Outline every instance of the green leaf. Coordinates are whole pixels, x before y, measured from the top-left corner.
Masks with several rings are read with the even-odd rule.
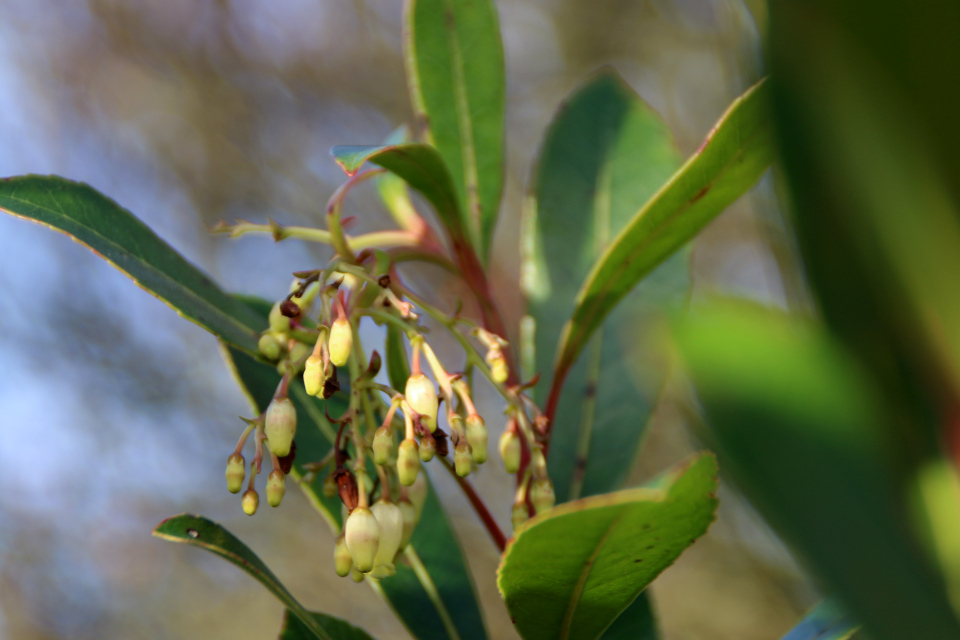
[[[698,454],[646,487],[586,498],[558,506],[534,518],[518,529],[502,560],[498,574],[498,586],[518,631],[524,639],[587,640],[599,637],[658,574],[675,561],[679,554],[707,530],[716,510],[717,466],[711,454]]]
[[[534,173],[524,219],[524,285],[529,298],[528,313],[535,321],[536,372],[550,372],[565,321],[574,312],[577,293],[595,261],[640,208],[683,162],[670,131],[658,114],[634,93],[611,68],[593,75],[567,99],[548,128]],[[624,300],[594,337],[585,355],[572,368],[553,423],[548,465],[559,501],[607,492],[619,487],[630,467],[661,382],[663,367],[647,366],[640,385],[637,363],[651,361],[636,350],[638,336],[663,307],[682,305],[691,285],[688,262],[681,253],[660,267]],[[543,379],[535,391],[543,397],[549,392],[549,379]]]
[[[858,625],[841,608],[831,601],[824,601],[808,613],[804,619],[781,640],[847,640],[856,632]]]
[[[88,185],[53,176],[28,175],[0,180],[0,210],[22,218],[34,221],[64,233],[91,249],[183,316],[225,340],[251,353],[256,353],[259,330],[265,326],[253,312],[221,290],[212,280],[185,259],[132,214]]]
[[[389,380],[392,387],[397,390],[405,389],[407,379],[410,377],[410,370],[402,331],[394,325],[388,323],[385,342],[387,367]]]
[[[331,638],[342,640],[372,640],[371,636],[361,629],[353,626],[346,621],[319,613],[309,612],[314,618],[317,624],[324,628]],[[283,622],[278,640],[309,640],[314,637],[313,632],[289,609],[284,612]]]
[[[604,632],[601,640],[659,640],[660,637],[649,598],[644,591],[624,610]]]
[[[916,637],[935,640],[960,637],[960,628],[941,576],[918,534],[916,511],[898,477],[896,454],[904,445],[885,429],[879,394],[853,358],[817,326],[770,311],[743,304],[695,313],[677,332],[676,341],[702,404],[724,466],[783,537],[790,542],[872,638],[879,640]]]
[[[426,127],[429,141],[436,147],[450,169],[466,227],[483,256],[488,255],[500,205],[503,186],[505,85],[504,57],[495,5],[491,0],[409,0],[405,9],[404,40],[406,67],[414,111],[421,125]]]
[[[768,115],[768,88],[762,80],[733,103],[710,132],[700,148],[639,211],[614,240],[595,264],[577,296],[575,310],[563,333],[557,357],[550,405],[558,400],[563,378],[587,343],[590,337],[620,300],[667,258],[691,240],[711,221],[752,186],[769,166],[774,156],[772,133]]]
[[[397,562],[397,575],[379,581],[367,580],[386,600],[413,636],[420,639],[482,640],[486,638],[483,619],[463,553],[432,486],[403,562]],[[339,497],[325,498],[322,491],[323,475],[319,475],[309,483],[303,480],[306,474],[302,465],[322,458],[332,446],[335,433],[324,417],[324,401],[307,395],[298,380],[291,384],[291,397],[298,412],[297,449],[292,477],[309,501],[327,522],[334,537],[340,534],[342,523]],[[269,402],[280,379],[274,368],[259,362],[234,349],[226,349],[223,353],[241,388],[252,402],[258,414]],[[332,416],[339,416],[346,408],[346,402],[338,395],[325,402]]]
[[[241,541],[220,525],[201,516],[184,514],[163,520],[152,532],[154,536],[174,542],[186,543],[215,553],[242,569],[263,585],[297,617],[304,632],[300,637],[324,640],[345,640],[370,637],[342,621],[306,611],[265,564]],[[348,628],[359,633],[333,634],[332,629]],[[326,618],[327,622],[321,623],[320,618]]]

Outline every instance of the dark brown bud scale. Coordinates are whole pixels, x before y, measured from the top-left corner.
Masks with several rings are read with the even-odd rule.
[[[334,474],[334,478],[337,484],[338,492],[340,498],[343,504],[351,511],[358,506],[359,493],[357,482],[353,473],[347,469],[343,468],[338,468]]]
[[[298,304],[292,300],[286,300],[281,303],[280,308],[281,314],[289,318],[295,318],[299,316],[301,312],[301,310]]]
[[[280,471],[282,471],[284,475],[288,475],[292,468],[295,459],[296,449],[296,441],[294,440],[291,445],[288,455],[284,456],[278,458]]]

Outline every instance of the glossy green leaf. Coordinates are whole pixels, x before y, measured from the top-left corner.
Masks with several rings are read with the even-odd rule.
[[[885,429],[879,393],[853,358],[818,327],[769,310],[740,305],[696,312],[676,333],[679,351],[694,383],[723,464],[780,534],[794,547],[874,640],[890,640],[916,637],[937,640],[960,637],[960,627],[949,600],[944,581],[918,534],[916,511],[900,479],[895,459],[903,445]]]
[[[339,640],[372,640],[371,636],[361,629],[350,624],[346,621],[310,611],[316,622],[328,633],[330,637]],[[280,634],[278,640],[311,640],[314,636],[310,629],[289,609],[285,611]]]
[[[638,283],[664,261],[691,240],[712,220],[754,185],[774,159],[772,128],[769,123],[767,85],[762,80],[734,102],[710,132],[700,148],[639,211],[614,240],[593,267],[577,296],[576,308],[564,331],[557,357],[555,375],[562,382],[564,376],[608,314]],[[551,396],[552,403],[558,401],[560,384],[554,381]]]
[[[503,186],[505,85],[504,57],[495,5],[491,0],[408,0],[405,12],[404,41],[406,68],[414,111],[429,140],[438,150],[450,169],[466,227],[482,255],[488,254],[498,214]]]
[[[714,518],[716,506],[717,466],[711,454],[698,454],[646,487],[621,491],[562,504],[534,518],[517,530],[503,557],[498,574],[498,586],[518,631],[524,639],[587,640],[599,637],[657,575],[676,560],[680,553],[702,535]]]
[[[166,303],[181,315],[223,339],[251,353],[256,353],[259,330],[266,326],[251,310],[225,293],[207,276],[190,263],[132,214],[88,185],[53,176],[28,175],[0,180],[0,210],[22,218],[34,221],[66,234],[88,247],[131,278],[140,286]]]
[[[810,611],[804,619],[781,640],[848,640],[857,630],[858,626],[856,622],[837,605],[831,601],[825,601]]]
[[[658,632],[656,622],[651,604],[646,592],[643,592],[624,610],[604,632],[601,637],[602,640],[659,640],[660,636]]]
[[[483,618],[463,554],[441,504],[431,488],[405,560],[397,564],[397,575],[379,581],[367,580],[386,600],[413,636],[419,639],[482,640],[486,638]],[[340,498],[325,498],[322,491],[323,475],[319,474],[311,481],[302,464],[321,459],[331,448],[336,433],[324,417],[324,407],[334,416],[340,416],[347,406],[340,393],[326,402],[306,395],[301,382],[291,383],[291,395],[298,412],[297,447],[292,479],[298,483],[305,496],[327,522],[333,535],[339,535],[342,524]],[[225,354],[229,366],[258,413],[268,404],[280,379],[273,367],[261,363],[234,349],[226,349]]]
[[[392,387],[397,390],[405,389],[407,379],[410,377],[410,370],[404,338],[402,331],[394,325],[388,324],[386,328],[386,337],[385,342],[388,377]]]
[[[593,75],[565,101],[547,131],[535,170],[524,215],[524,286],[529,299],[528,313],[535,321],[535,368],[545,376],[535,390],[539,399],[549,393],[550,373],[564,324],[574,311],[577,292],[597,259],[642,206],[683,162],[672,135],[660,116],[634,93],[611,68]],[[654,405],[663,370],[636,349],[643,328],[662,308],[682,305],[691,285],[688,262],[682,253],[662,265],[624,299],[568,374],[553,426],[548,463],[559,501],[607,492],[618,488],[629,470],[648,417]],[[641,376],[637,376],[638,362],[650,363]]]
[[[213,552],[239,567],[263,585],[296,616],[304,633],[298,637],[325,640],[347,640],[370,637],[361,631],[340,620],[305,610],[266,565],[241,541],[220,525],[201,516],[183,514],[163,521],[153,531],[154,536],[171,541],[189,544]],[[334,633],[334,630],[345,632]]]

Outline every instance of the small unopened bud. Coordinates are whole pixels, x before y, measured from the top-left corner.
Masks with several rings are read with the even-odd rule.
[[[380,540],[380,525],[370,509],[363,507],[356,507],[347,519],[345,529],[345,541],[355,565],[360,572],[367,573],[372,571]]]
[[[276,336],[271,333],[265,333],[259,337],[258,346],[258,350],[261,355],[268,360],[275,361],[280,357],[282,346]]]
[[[547,510],[553,507],[556,499],[553,486],[551,480],[547,477],[539,477],[532,480],[530,488],[530,499],[537,514]]]
[[[341,501],[348,510],[352,510],[357,507],[359,499],[359,490],[356,478],[352,472],[345,468],[338,468],[334,473],[334,480],[336,484],[338,493]]]
[[[473,459],[470,446],[466,441],[461,441],[455,446],[454,458],[455,468],[458,475],[462,477],[466,477],[471,473],[473,465]]]
[[[242,507],[245,514],[251,516],[255,514],[259,505],[259,497],[255,489],[251,488],[242,495]]]
[[[365,578],[365,574],[361,572],[354,566],[351,573],[351,577],[355,583],[362,583]]]
[[[436,390],[433,384],[423,373],[409,376],[405,388],[405,397],[410,406],[421,416],[421,424],[432,432],[437,428],[437,415],[439,403]]]
[[[346,544],[344,534],[337,538],[334,551],[335,569],[338,576],[345,577],[350,574],[353,567],[353,561],[349,550]]]
[[[437,442],[432,436],[428,434],[421,439],[419,447],[419,454],[421,461],[428,462],[433,459],[437,451]]]
[[[466,433],[467,441],[470,445],[472,450],[473,461],[479,464],[484,463],[487,459],[488,432],[482,417],[477,414],[472,414],[467,416],[466,421]]]
[[[322,393],[323,389],[324,376],[322,358],[318,355],[311,355],[305,362],[303,377],[303,382],[307,393],[312,396],[318,396]]]
[[[234,494],[239,493],[242,487],[245,477],[245,461],[242,455],[238,454],[234,454],[228,457],[226,472],[226,478],[228,491]]]
[[[374,577],[386,577],[395,573],[393,561],[400,547],[404,525],[402,512],[398,506],[390,502],[380,500],[371,507],[371,511],[376,518],[380,527],[380,540],[374,563]]]
[[[400,547],[401,552],[408,545],[412,537],[417,521],[417,512],[415,507],[411,500],[402,498],[398,504],[403,520],[403,533],[401,538]]]
[[[405,439],[400,443],[398,451],[397,470],[400,483],[405,486],[411,486],[416,481],[420,466],[419,448],[417,442],[412,439]]]
[[[353,340],[352,329],[349,321],[344,318],[339,318],[332,323],[329,336],[328,345],[331,361],[334,365],[339,367],[345,365],[349,358],[352,348]]]
[[[290,319],[283,314],[281,310],[281,303],[279,301],[273,305],[269,314],[269,322],[271,329],[277,332],[285,332],[289,330],[290,326]]]
[[[491,371],[491,376],[494,381],[500,384],[506,383],[509,373],[506,359],[500,347],[498,346],[492,346],[486,354],[485,359]]]
[[[529,513],[528,508],[525,502],[518,502],[513,505],[511,515],[511,519],[514,530],[518,528],[529,519]]]
[[[509,473],[515,473],[519,470],[521,458],[521,443],[518,434],[511,430],[507,430],[502,435],[499,442],[499,452],[504,465],[505,470]]]
[[[311,347],[304,343],[297,341],[290,351],[288,358],[292,366],[298,368],[303,366],[303,362],[308,356],[312,349]]]
[[[429,492],[429,485],[425,475],[420,475],[413,484],[409,486],[408,493],[408,497],[415,507],[416,513],[416,520],[419,521],[425,505]]]
[[[285,475],[280,469],[274,469],[268,476],[266,487],[267,502],[272,507],[279,507],[285,494]]]
[[[385,465],[389,462],[394,446],[394,440],[392,431],[389,426],[384,425],[378,428],[375,433],[372,446],[374,462],[379,465]]]
[[[273,398],[267,410],[265,420],[265,433],[267,437],[270,451],[280,458],[289,454],[292,442],[296,431],[297,421],[296,411],[292,402],[288,397]]]
[[[338,488],[337,483],[334,477],[335,473],[336,472],[332,471],[325,476],[322,486],[322,491],[325,498],[332,498],[338,494]]]

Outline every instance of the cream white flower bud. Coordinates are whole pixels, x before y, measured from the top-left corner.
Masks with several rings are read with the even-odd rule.
[[[374,560],[374,578],[386,577],[395,573],[394,558],[399,550],[403,534],[403,528],[404,524],[402,512],[398,506],[390,502],[380,500],[371,507],[371,511],[378,521],[380,528],[380,540],[376,556]]]
[[[413,485],[417,478],[420,467],[419,447],[415,439],[405,439],[400,443],[398,451],[397,470],[400,483],[405,486],[409,486]]]
[[[415,507],[411,500],[407,499],[401,499],[397,506],[400,510],[403,520],[403,532],[400,544],[400,551],[406,548],[412,537],[417,521],[417,512]]]
[[[555,495],[552,483],[549,478],[544,476],[532,479],[530,490],[530,499],[537,514],[547,510],[553,507],[555,503]]]
[[[479,464],[484,463],[487,459],[488,433],[483,418],[477,414],[472,414],[467,416],[465,423],[467,441],[470,445],[472,450],[473,461]]]
[[[258,343],[258,350],[261,355],[268,360],[275,361],[279,359],[282,349],[282,345],[275,335],[271,333],[265,333],[260,336]]]
[[[497,383],[502,384],[507,381],[509,373],[507,362],[505,357],[500,347],[495,345],[489,349],[485,356],[485,359],[491,371],[491,377]]]
[[[285,474],[279,469],[274,469],[268,476],[266,487],[267,502],[272,507],[279,507],[285,494]]]
[[[422,462],[428,462],[434,458],[437,450],[437,444],[435,439],[431,435],[426,435],[421,440],[419,446],[419,454]]]
[[[350,574],[353,567],[353,561],[349,549],[347,548],[344,535],[340,535],[336,541],[334,553],[335,566],[335,570],[338,576],[345,577]]]
[[[504,465],[505,470],[509,473],[515,473],[519,470],[521,459],[521,442],[518,434],[511,430],[506,430],[502,435],[499,442],[499,452]]]
[[[351,577],[355,583],[362,583],[366,577],[364,573],[361,572],[354,566],[351,573]]]
[[[297,423],[296,411],[292,402],[288,397],[273,398],[267,409],[265,419],[265,431],[270,451],[279,457],[284,457],[288,455],[295,435]]]
[[[241,491],[245,477],[245,461],[242,455],[238,454],[233,454],[228,459],[226,470],[226,478],[228,491],[235,494]]]
[[[336,366],[340,367],[346,364],[349,358],[352,349],[353,339],[352,329],[349,321],[345,318],[339,318],[332,323],[328,341],[328,346],[331,362]]]
[[[311,355],[306,361],[303,376],[303,383],[308,394],[312,396],[318,396],[322,393],[324,380],[324,375],[322,359],[319,355]]]
[[[242,497],[242,507],[245,514],[251,516],[255,514],[259,505],[259,497],[256,491],[251,488],[244,493]]]
[[[414,410],[421,415],[421,424],[432,432],[437,429],[437,415],[439,403],[436,390],[433,384],[423,373],[410,376],[407,381],[404,394],[407,401]]]
[[[290,319],[281,313],[281,302],[278,302],[273,305],[269,314],[269,323],[272,330],[278,332],[287,332],[290,327]]]
[[[369,573],[373,568],[380,540],[380,525],[370,509],[363,507],[356,507],[347,519],[345,529],[345,541],[356,568],[362,573]]]
[[[458,475],[462,477],[468,476],[472,470],[473,464],[473,460],[470,446],[466,441],[461,441],[455,446],[454,458],[455,468]]]
[[[382,466],[388,464],[394,447],[394,439],[392,431],[389,427],[384,425],[378,428],[375,433],[372,446],[374,462]]]

